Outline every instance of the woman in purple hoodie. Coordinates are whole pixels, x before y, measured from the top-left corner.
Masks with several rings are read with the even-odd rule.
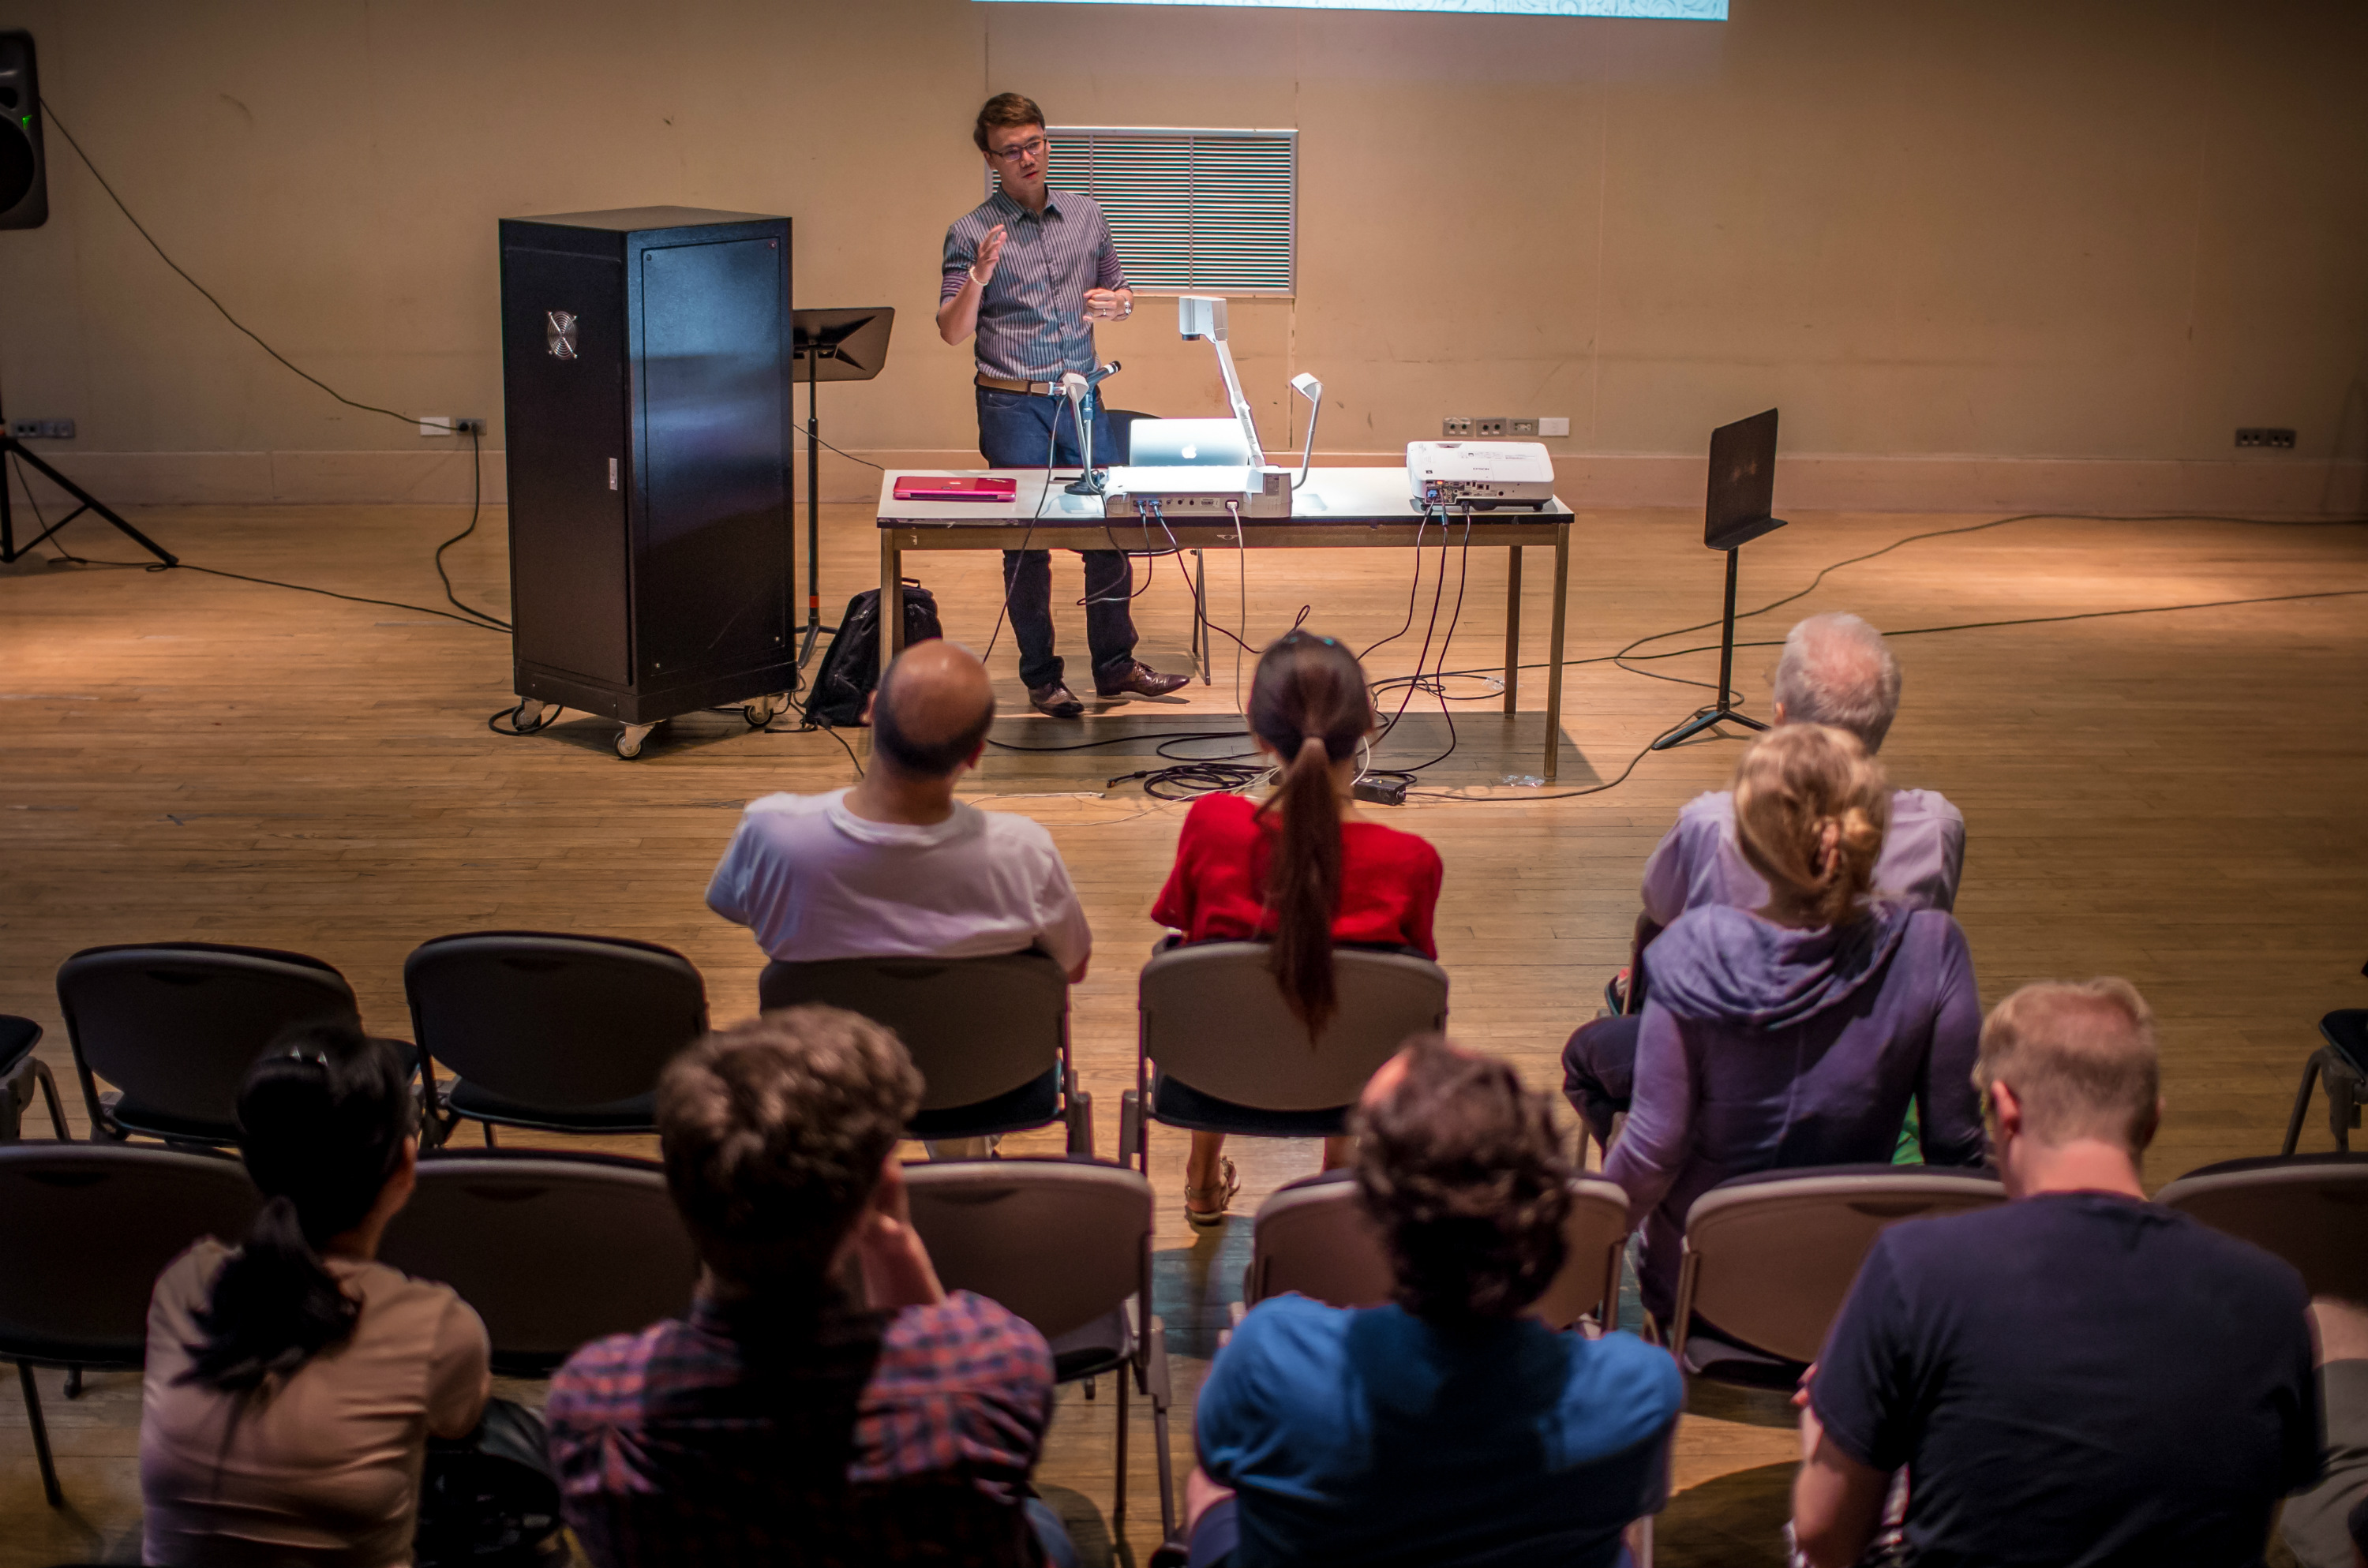
[[[1966,1166],[1985,1158],[1986,1138],[1971,1074],[1982,1017],[1967,944],[1951,914],[1872,903],[1867,897],[1886,827],[1890,794],[1883,770],[1852,734],[1832,727],[1795,723],[1768,733],[1744,754],[1733,784],[1739,848],[1771,888],[1770,903],[1757,912],[1708,904],[1684,913],[1654,945],[1628,1123],[1604,1170],[1624,1187],[1643,1233],[1643,1303],[1665,1324],[1673,1310],[1684,1218],[1695,1198],[1727,1178],[1770,1169],[1888,1160],[1912,1099],[1927,1163]]]

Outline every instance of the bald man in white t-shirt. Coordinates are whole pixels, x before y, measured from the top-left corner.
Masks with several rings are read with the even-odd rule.
[[[766,796],[749,804],[706,892],[712,910],[750,928],[769,958],[794,962],[856,957],[976,957],[1042,949],[1077,982],[1087,971],[1092,937],[1064,863],[1046,829],[1025,815],[983,811],[953,799],[956,781],[980,760],[996,708],[985,667],[969,651],[939,639],[907,647],[883,676],[872,706],[873,751],[871,768],[855,787],[822,794]]]

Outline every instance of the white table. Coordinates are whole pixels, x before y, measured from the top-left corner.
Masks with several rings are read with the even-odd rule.
[[[1076,471],[1010,470],[894,470],[883,474],[877,514],[881,545],[881,651],[883,666],[903,647],[902,556],[906,551],[1029,549],[1151,551],[1259,549],[1407,548],[1439,541],[1442,516],[1435,511],[1427,523],[1408,496],[1404,468],[1315,468],[1294,498],[1292,517],[1147,520],[1103,517],[1101,497],[1067,495],[1064,488]],[[1509,550],[1503,708],[1508,715],[1517,710],[1522,551],[1527,545],[1552,546],[1554,557],[1542,777],[1555,779],[1560,739],[1571,511],[1557,499],[1543,509],[1472,512],[1469,545]],[[1018,488],[1009,503],[895,500],[894,486],[902,477],[983,476],[1012,478]],[[1464,541],[1464,514],[1445,513],[1448,535],[1460,545]],[[1196,627],[1195,657],[1209,665],[1206,633]]]

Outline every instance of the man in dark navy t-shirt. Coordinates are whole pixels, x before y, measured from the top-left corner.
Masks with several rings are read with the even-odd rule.
[[[1990,1015],[1976,1068],[2009,1205],[1964,1216],[1901,1224],[1884,1233],[1871,1252],[1805,1391],[1793,1524],[1800,1551],[1818,1568],[1855,1562],[1877,1530],[1892,1472],[1908,1471],[1905,1535],[1917,1568],[2045,1564],[2052,1568],[2241,1568],[2260,1562],[2275,1502],[2317,1475],[2320,1431],[2305,1286],[2294,1268],[2268,1254],[2145,1200],[2137,1164],[2159,1120],[2158,1062],[2149,1009],[2124,981],[2027,985]]]

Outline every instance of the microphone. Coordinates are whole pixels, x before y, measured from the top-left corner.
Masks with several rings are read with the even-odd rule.
[[[1087,386],[1098,385],[1099,382],[1121,369],[1121,363],[1114,359],[1097,369],[1085,378]]]

